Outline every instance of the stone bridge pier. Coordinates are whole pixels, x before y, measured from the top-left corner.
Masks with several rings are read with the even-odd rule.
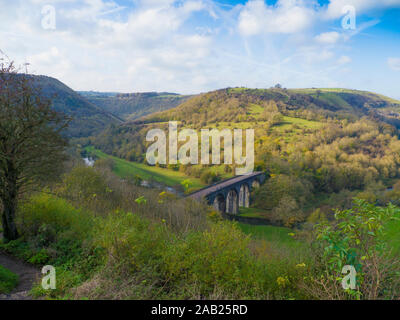
[[[259,187],[265,180],[265,174],[262,172],[255,172],[248,175],[237,176],[206,187],[187,196],[189,197],[198,200],[204,199],[217,210],[223,213],[237,214],[239,211],[239,207],[249,207],[250,203],[250,194],[252,190]]]

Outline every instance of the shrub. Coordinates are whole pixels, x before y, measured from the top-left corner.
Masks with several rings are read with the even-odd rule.
[[[212,224],[209,229],[202,232],[193,233],[184,238],[170,242],[164,253],[165,277],[170,281],[174,281],[176,290],[180,299],[194,298],[191,294],[196,293],[195,298],[244,299],[286,298],[302,296],[296,290],[299,273],[292,264],[288,264],[284,259],[273,259],[269,256],[261,257],[253,254],[249,249],[251,238],[240,231],[236,224],[225,221],[219,221]],[[280,288],[275,279],[282,275],[291,280],[286,288]]]
[[[0,294],[7,294],[9,293],[17,286],[18,282],[18,276],[9,270],[5,268],[0,265]]]
[[[102,158],[104,159],[100,159],[96,160],[95,164],[94,165],[95,168],[104,168],[109,170],[113,170],[115,166],[115,161],[113,159],[109,158]]]
[[[327,218],[325,213],[320,210],[320,208],[318,208],[312,212],[307,219],[307,222],[312,224],[325,223],[327,222]]]
[[[113,192],[108,187],[105,178],[100,172],[93,168],[87,167],[74,167],[70,173],[64,175],[62,184],[59,190],[59,194],[68,199],[73,201],[78,204],[91,208],[93,203],[97,202],[96,198],[106,199],[108,195]]]
[[[261,208],[269,210],[279,206],[282,202],[282,199],[289,197],[294,199],[301,207],[310,199],[311,195],[312,186],[308,181],[291,176],[283,174],[271,175],[271,177],[267,182],[255,191],[255,206]]]
[[[337,224],[333,226],[326,224],[317,225],[317,237],[314,243],[316,258],[320,263],[314,274],[310,293],[319,298],[343,299],[361,298],[366,299],[388,299],[399,298],[400,282],[400,262],[397,256],[393,255],[385,237],[385,226],[392,220],[399,220],[400,210],[396,207],[390,204],[386,207],[378,207],[360,199],[355,199],[353,208],[341,211],[337,210],[335,217]],[[343,279],[342,268],[346,265],[352,265],[357,272],[357,278],[356,288],[344,291],[340,286]]]
[[[127,213],[121,211],[117,211],[104,218],[100,218],[96,220],[94,232],[96,245],[105,249],[113,263],[122,267],[126,272],[130,273],[138,271],[147,264],[157,264],[156,260],[160,260],[161,252],[165,250],[166,230],[165,226],[152,223],[146,219],[140,218],[137,214]]]
[[[60,238],[62,234],[68,231],[74,233],[69,237],[82,240],[87,237],[87,233],[90,228],[90,223],[91,217],[89,213],[75,208],[65,200],[45,193],[41,193],[33,196],[20,207],[17,217],[18,228],[25,237],[38,237],[40,244],[45,245],[55,241]]]
[[[206,170],[201,174],[200,179],[203,183],[210,184],[217,182],[220,180],[220,176],[216,173],[208,170]]]
[[[293,227],[295,224],[304,220],[304,216],[295,199],[289,196],[285,196],[281,198],[281,199],[278,205],[272,211],[274,218],[275,219],[283,222],[286,227]]]

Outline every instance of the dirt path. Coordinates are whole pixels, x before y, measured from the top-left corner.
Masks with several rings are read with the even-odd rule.
[[[32,266],[3,252],[0,250],[0,265],[8,269],[19,276],[19,281],[17,287],[9,294],[0,294],[0,300],[29,300],[33,299],[28,294],[33,284],[40,276],[39,270]]]

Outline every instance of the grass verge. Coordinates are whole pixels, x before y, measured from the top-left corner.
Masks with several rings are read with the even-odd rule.
[[[0,294],[8,294],[17,286],[18,282],[18,276],[9,270],[0,265]]]

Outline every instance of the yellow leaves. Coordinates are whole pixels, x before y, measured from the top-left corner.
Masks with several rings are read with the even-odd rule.
[[[147,198],[146,200],[144,196],[142,196],[136,199],[135,200],[136,203],[140,205],[142,204],[146,204],[147,202]]]
[[[160,200],[159,198],[158,203],[162,204],[164,202],[163,199],[165,198],[166,194],[166,192],[164,191],[160,193],[159,196]]]
[[[276,281],[279,287],[285,288],[290,282],[287,276],[283,277],[279,276],[281,277],[278,277]]]
[[[211,220],[215,222],[220,221],[222,219],[220,214],[216,211],[212,210],[214,211],[209,212],[207,215],[207,217]]]

